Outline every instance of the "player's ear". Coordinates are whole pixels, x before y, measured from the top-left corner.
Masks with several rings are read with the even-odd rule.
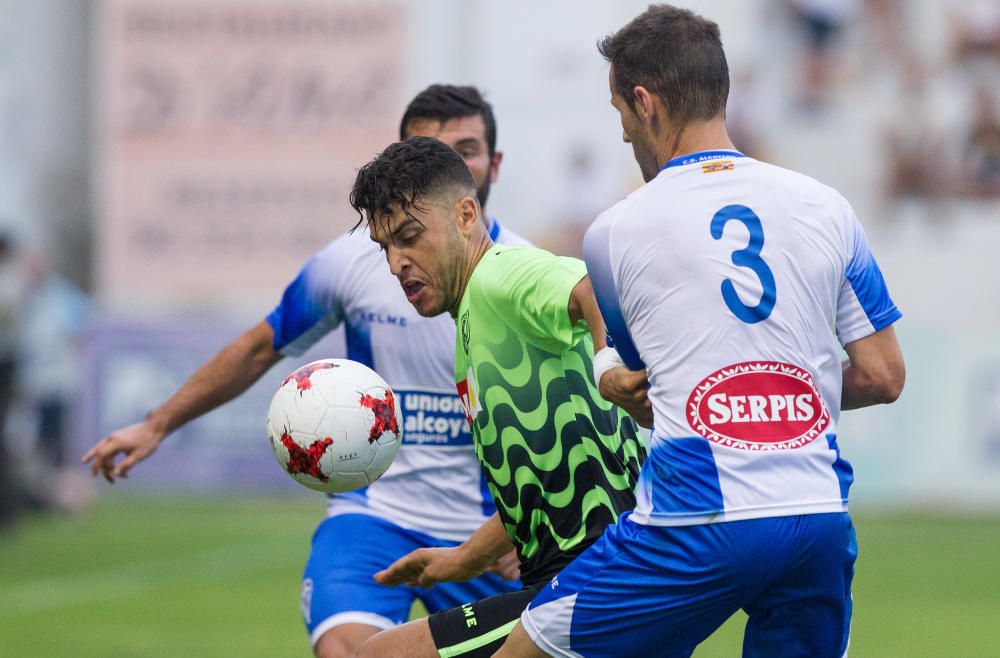
[[[480,221],[480,212],[478,203],[473,196],[466,195],[459,199],[454,206],[455,218],[460,231],[464,236],[470,236]]]
[[[649,90],[640,85],[636,85],[633,90],[634,98],[634,103],[636,114],[644,121],[651,121],[656,111],[654,96]]]
[[[488,177],[490,184],[494,183],[497,181],[500,165],[503,158],[503,152],[497,151],[491,156]]]

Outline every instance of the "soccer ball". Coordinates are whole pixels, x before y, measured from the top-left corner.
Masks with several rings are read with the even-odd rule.
[[[280,465],[293,479],[309,489],[330,493],[351,491],[371,484],[388,469],[400,447],[403,422],[394,394],[382,378],[364,365],[345,359],[324,359],[304,365],[286,377],[271,401],[267,418],[267,430],[271,447]]]

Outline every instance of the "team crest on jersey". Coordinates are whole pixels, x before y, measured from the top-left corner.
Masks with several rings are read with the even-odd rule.
[[[713,161],[706,162],[701,165],[702,173],[714,173],[724,171],[735,170],[735,163],[731,160],[711,160]]]
[[[469,321],[469,314],[467,310],[461,317],[460,326],[460,330],[463,349],[466,355],[468,355],[469,349],[470,334]]]
[[[779,362],[762,361],[738,363],[714,372],[697,385],[690,395],[687,404],[687,417],[689,424],[696,433],[715,443],[744,450],[777,450],[794,449],[807,445],[820,436],[830,423],[830,415],[808,371],[793,365]]]

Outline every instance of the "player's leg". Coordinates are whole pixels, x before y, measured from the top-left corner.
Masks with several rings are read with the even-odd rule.
[[[758,658],[777,655],[795,657],[837,658],[845,654],[848,644],[852,605],[850,593],[854,564],[857,553],[855,535],[849,516],[845,513],[784,517],[776,531],[787,537],[795,537],[798,550],[783,573],[746,607],[749,618],[746,626],[743,655],[747,658]]]
[[[302,583],[302,613],[314,652],[320,658],[352,657],[367,638],[381,630],[393,627],[407,620],[415,594],[406,588],[390,588],[379,585],[372,578],[373,574],[412,550],[421,547],[405,530],[378,518],[360,514],[344,514],[325,519],[316,530]]]
[[[363,624],[355,624],[345,623],[333,627],[323,633],[316,642],[313,648],[314,654],[319,658],[352,658],[365,641],[380,631],[379,627]]]
[[[421,618],[375,634],[368,639],[359,649],[356,654],[356,658],[439,658],[439,653],[435,646],[428,624],[428,618]]]
[[[549,654],[545,653],[533,642],[525,630],[522,624],[518,623],[499,650],[494,654],[492,658],[549,658]]]
[[[538,591],[532,589],[505,593],[461,605],[377,634],[364,643],[357,658],[437,658],[441,656],[452,658],[489,658],[502,644],[517,622],[521,613]]]

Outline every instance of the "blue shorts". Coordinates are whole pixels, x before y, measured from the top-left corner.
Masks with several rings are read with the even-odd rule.
[[[741,607],[748,613],[743,652],[744,657],[841,657],[847,649],[852,605],[850,590],[857,551],[854,530],[848,513],[836,513],[767,518],[690,526],[670,527],[638,525],[627,514],[544,588],[520,617],[527,633],[540,648],[553,656],[616,657],[685,657]]]
[[[359,623],[385,629],[407,621],[413,601],[419,598],[431,613],[451,608],[470,601],[520,589],[520,583],[505,580],[492,574],[487,574],[466,583],[441,583],[431,589],[381,586],[373,580],[373,575],[409,552],[424,547],[452,547],[457,543],[439,540],[422,533],[406,529],[379,518],[362,514],[345,514],[326,518],[313,535],[311,552],[303,576],[301,602],[303,618],[313,646],[325,632],[340,624]]]

